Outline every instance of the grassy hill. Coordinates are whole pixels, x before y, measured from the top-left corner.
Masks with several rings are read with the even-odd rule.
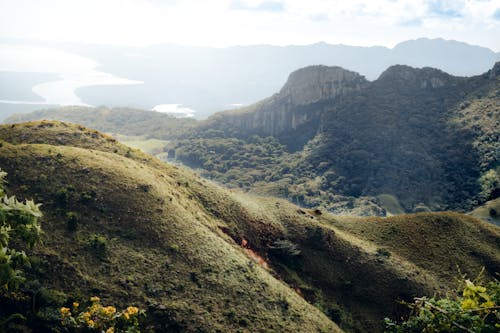
[[[38,331],[47,331],[59,323],[50,309],[74,300],[82,301],[90,295],[99,295],[105,302],[123,306],[133,304],[147,310],[148,326],[151,330],[173,332],[303,332],[381,331],[383,317],[397,317],[406,311],[397,301],[415,296],[444,293],[454,287],[452,278],[457,275],[457,267],[474,277],[484,265],[486,277],[500,271],[499,228],[465,215],[446,213],[427,213],[383,219],[335,217],[325,212],[305,210],[279,199],[252,196],[223,189],[181,168],[166,164],[139,151],[120,144],[113,138],[82,126],[51,121],[0,126],[0,168],[8,173],[8,191],[22,198],[32,198],[43,204],[43,243],[29,253],[36,258],[24,291],[28,297],[26,306],[21,300],[16,306],[36,312],[27,323]],[[77,215],[76,231],[68,225],[69,217]],[[50,298],[47,291],[60,296]],[[96,238],[102,246],[96,247]]]

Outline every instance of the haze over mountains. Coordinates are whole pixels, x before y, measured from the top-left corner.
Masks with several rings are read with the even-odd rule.
[[[225,48],[189,47],[170,44],[162,44],[141,48],[81,44],[45,43],[32,44],[36,46],[54,47],[98,62],[100,71],[119,77],[145,83],[128,85],[86,86],[75,90],[83,103],[92,105],[121,106],[149,109],[162,104],[179,104],[196,111],[195,117],[203,118],[217,111],[234,108],[235,105],[247,105],[271,95],[284,84],[289,73],[299,68],[311,65],[339,66],[359,73],[369,80],[374,80],[390,65],[401,64],[417,67],[434,67],[453,75],[464,76],[477,75],[486,71],[500,58],[499,54],[485,48],[454,41],[424,38],[400,43],[391,49],[384,47],[361,47],[320,43],[303,46],[289,46],[283,47],[266,45],[240,46]],[[28,81],[26,73],[19,74],[19,78],[11,78],[17,73],[4,73],[0,78],[0,87],[17,86],[15,96],[30,96],[32,85],[40,74]],[[12,106],[2,103],[0,111],[4,117],[12,112]],[[41,107],[35,105],[24,109],[32,110]],[[1,99],[12,99],[4,92]],[[40,100],[32,97],[28,101]]]

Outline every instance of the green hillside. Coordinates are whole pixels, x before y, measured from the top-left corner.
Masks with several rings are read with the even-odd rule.
[[[185,132],[190,125],[194,124],[195,120],[187,118],[175,118],[172,116],[164,113],[128,108],[117,108],[97,107],[97,108],[78,106],[67,106],[63,107],[40,110],[27,113],[12,115],[5,120],[6,123],[16,123],[35,120],[56,120],[80,124],[103,132],[131,136],[144,136],[147,138],[152,138],[168,140]]]
[[[500,63],[484,75],[468,78],[454,77],[436,69],[428,68],[418,69],[405,66],[392,66],[373,82],[360,81],[359,77],[347,78],[352,73],[347,71],[333,74],[331,81],[315,78],[305,89],[297,73],[312,76],[319,68],[302,69],[291,75],[285,87],[297,85],[297,91],[290,92],[284,88],[272,98],[240,110],[219,113],[199,125],[198,130],[183,140],[177,140],[175,150],[177,159],[192,167],[202,169],[203,175],[233,186],[261,192],[264,187],[270,194],[290,198],[293,202],[309,207],[322,206],[333,212],[343,212],[350,206],[359,208],[360,204],[351,205],[357,199],[364,198],[362,214],[383,215],[391,212],[382,198],[391,197],[405,212],[452,210],[467,211],[487,200],[498,197],[500,180],[498,168],[499,154],[499,120]],[[331,94],[312,100],[306,96],[323,93],[332,85],[337,88]],[[276,123],[266,132],[263,123]],[[238,149],[231,150],[234,140],[238,140]],[[275,140],[261,139],[269,135]],[[254,167],[253,161],[258,161],[258,168]],[[320,68],[326,73],[332,69]]]
[[[19,198],[31,198],[43,204],[43,242],[27,253],[36,259],[29,273],[29,283],[14,306],[28,313],[28,321],[23,324],[38,332],[50,331],[60,323],[54,310],[74,300],[83,302],[94,294],[107,303],[123,307],[131,304],[146,310],[148,330],[177,332],[341,332],[336,323],[345,330],[354,332],[381,331],[385,315],[397,318],[408,310],[397,301],[423,295],[443,294],[454,288],[453,277],[457,276],[457,268],[473,277],[484,267],[486,276],[491,278],[500,268],[500,229],[468,216],[452,213],[405,215],[385,219],[337,217],[320,210],[305,210],[280,199],[253,196],[223,189],[183,169],[164,163],[141,152],[118,143],[115,139],[79,125],[45,121],[0,126],[0,168],[8,173],[7,191]],[[13,307],[2,301],[0,311],[12,311]]]

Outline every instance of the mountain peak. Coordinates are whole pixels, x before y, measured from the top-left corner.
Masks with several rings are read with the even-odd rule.
[[[494,78],[500,76],[500,61],[499,61],[495,63],[493,67],[489,72],[490,78]]]
[[[420,86],[420,88],[438,88],[446,85],[449,80],[452,76],[438,69],[428,67],[422,68],[416,68],[405,65],[395,65],[390,67],[381,74],[378,80],[381,81],[387,81],[389,80],[397,82],[404,82],[407,86],[408,84]]]
[[[292,103],[302,105],[317,102],[321,100],[330,99],[349,91],[359,89],[361,85],[367,82],[364,76],[352,71],[347,70],[337,66],[332,67],[321,65],[315,65],[302,68],[295,71],[290,74],[286,83],[281,90],[279,94],[283,96],[291,97]]]

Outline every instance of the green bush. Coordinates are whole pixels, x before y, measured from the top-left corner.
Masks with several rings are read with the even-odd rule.
[[[80,220],[80,216],[75,212],[71,211],[66,213],[66,217],[67,227],[68,230],[73,232],[74,230],[75,232],[78,227],[78,224]]]
[[[0,169],[0,302],[9,302],[16,299],[16,293],[25,281],[25,270],[30,264],[29,258],[24,251],[16,248],[11,245],[11,240],[16,244],[30,248],[34,246],[39,239],[41,234],[41,228],[38,220],[42,215],[39,209],[39,205],[31,201],[20,202],[14,196],[8,197],[3,189],[4,180],[7,174]],[[26,319],[23,315],[15,312],[16,310],[12,308],[5,311],[0,311],[0,332],[9,331],[11,322]]]
[[[388,249],[382,248],[377,249],[377,252],[376,252],[378,256],[383,257],[389,258],[391,255],[391,254]]]
[[[96,256],[100,257],[98,258],[103,258],[107,255],[108,247],[106,238],[100,235],[93,235],[89,240],[89,245],[92,250]]]
[[[496,280],[482,286],[477,281],[464,280],[463,285],[457,293],[441,299],[423,297],[415,298],[415,302],[409,305],[411,312],[409,316],[405,321],[398,323],[386,318],[385,321],[387,332],[401,333],[406,332],[479,332],[483,333],[500,331],[500,282]]]
[[[10,239],[23,243],[29,247],[33,247],[39,239],[41,232],[41,228],[38,219],[42,214],[39,209],[40,205],[28,200],[23,203],[19,201],[13,196],[10,197],[6,195],[3,189],[4,178],[7,174],[0,169],[0,287],[0,294],[6,292],[16,289],[24,281],[23,268],[29,265],[29,261],[24,251],[21,251],[10,246]]]

